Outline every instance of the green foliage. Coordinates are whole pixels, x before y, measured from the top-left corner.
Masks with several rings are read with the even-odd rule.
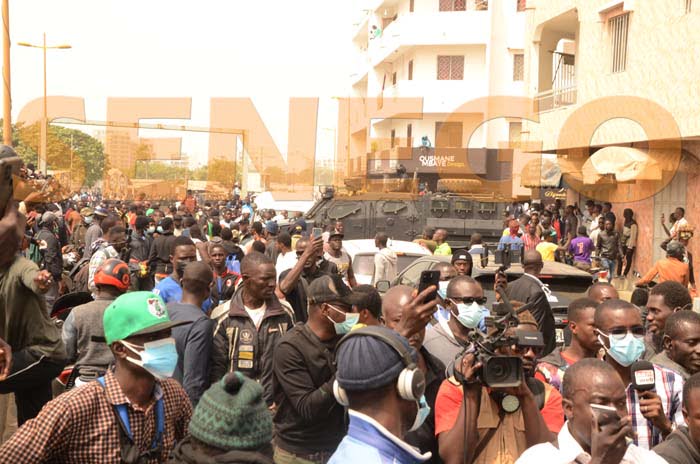
[[[81,131],[50,124],[47,141],[47,167],[52,170],[59,171],[70,171],[74,188],[83,185],[90,187],[102,178],[106,168],[103,143],[93,137]],[[34,163],[38,168],[38,156],[41,137],[40,122],[30,125],[13,125],[13,146],[25,163]],[[0,135],[2,131],[0,126]]]

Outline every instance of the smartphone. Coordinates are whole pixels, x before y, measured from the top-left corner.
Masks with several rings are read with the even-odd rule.
[[[435,286],[436,290],[430,293],[424,300],[424,302],[428,302],[433,300],[433,299],[437,298],[437,289],[439,285],[440,277],[440,270],[426,270],[421,272],[418,289],[418,293],[420,293],[430,286]]]
[[[616,408],[609,406],[602,405],[596,404],[590,404],[591,409],[593,413],[596,417],[599,428],[604,425],[619,421],[620,419]]]
[[[318,227],[314,227],[313,229],[312,227],[312,235],[313,239],[316,239],[322,236],[323,231],[322,228]]]

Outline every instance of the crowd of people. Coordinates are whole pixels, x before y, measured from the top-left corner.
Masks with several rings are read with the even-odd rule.
[[[501,304],[489,310],[482,285],[471,277],[473,253],[480,253],[484,241],[475,233],[469,249],[451,249],[446,230],[427,231],[418,241],[438,255],[453,256],[438,265],[440,283],[421,290],[397,284],[382,294],[372,285],[357,285],[350,257],[343,247],[343,222],[334,222],[318,233],[300,216],[256,210],[251,199],[239,196],[228,202],[200,204],[190,195],[171,205],[143,202],[8,203],[0,223],[0,391],[14,394],[19,428],[0,447],[0,463],[150,463],[477,463],[700,463],[700,315],[693,312],[688,280],[664,279],[671,264],[654,266],[662,281],[628,301],[621,300],[614,286],[601,280],[568,306],[568,344],[557,345],[549,291],[539,278],[548,253],[539,243],[556,245],[555,254],[585,248],[592,254],[588,226],[598,224],[598,255],[610,266],[621,254],[607,255],[605,250],[619,250],[628,266],[634,251],[631,213],[623,213],[629,240],[608,245],[608,238],[618,234],[610,205],[590,205],[590,221],[577,219],[575,207],[565,207],[562,219],[547,211],[514,212],[500,245],[522,248],[523,276],[509,282],[500,272],[493,287]],[[396,275],[396,257],[387,246],[387,235],[378,233],[374,283]],[[495,382],[485,366],[508,362],[510,381]],[[667,243],[668,259],[685,260],[675,239]],[[679,240],[688,227],[677,219],[669,234]],[[68,368],[69,380],[56,392],[51,382]]]

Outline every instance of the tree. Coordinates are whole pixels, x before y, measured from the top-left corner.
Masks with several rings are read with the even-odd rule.
[[[81,131],[54,125],[50,125],[47,135],[47,168],[56,171],[70,171],[73,187],[78,188],[83,185],[90,187],[103,178],[106,167],[103,143],[91,136]],[[40,122],[29,125],[13,125],[13,146],[15,150],[25,163],[33,163],[37,167],[41,132]]]

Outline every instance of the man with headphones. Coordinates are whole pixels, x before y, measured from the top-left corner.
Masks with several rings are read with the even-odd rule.
[[[417,353],[409,344],[407,340],[392,330],[381,326],[374,326],[354,330],[340,341],[337,347],[337,370],[333,390],[334,395],[339,403],[349,408],[348,413],[350,419],[348,432],[331,458],[328,464],[358,463],[369,464],[391,462],[406,464],[422,463],[430,459],[431,453],[422,454],[402,440],[405,434],[420,427],[430,411],[424,397],[425,377],[417,365]]]

